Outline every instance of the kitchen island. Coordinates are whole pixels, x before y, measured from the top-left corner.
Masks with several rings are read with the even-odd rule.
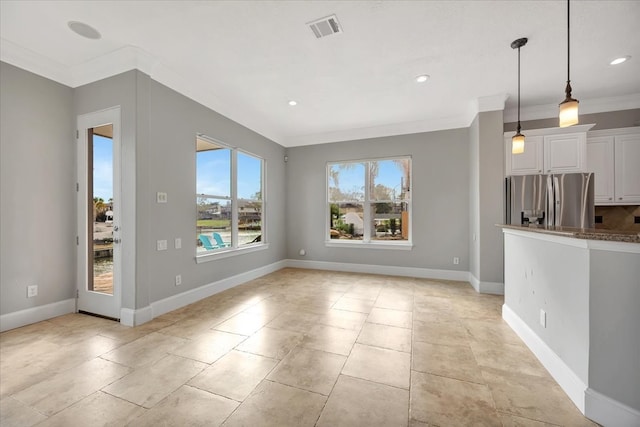
[[[640,238],[639,233],[558,227],[502,225],[504,237],[505,295],[503,318],[525,342],[582,412],[588,417],[606,426],[640,426]]]

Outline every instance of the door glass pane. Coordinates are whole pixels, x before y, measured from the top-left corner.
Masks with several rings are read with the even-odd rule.
[[[89,130],[89,170],[93,170],[89,177],[90,181],[89,190],[89,214],[90,234],[91,238],[89,244],[89,271],[88,290],[113,295],[113,230],[114,220],[113,197],[113,125],[109,124],[94,128]]]

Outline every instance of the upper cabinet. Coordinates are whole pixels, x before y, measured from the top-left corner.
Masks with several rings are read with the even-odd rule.
[[[615,137],[615,198],[617,203],[640,203],[640,134],[624,135]]]
[[[587,146],[586,141],[586,133],[594,124],[574,126],[569,128],[536,129],[522,132],[526,135],[525,146],[525,152],[521,154],[511,154],[511,137],[514,132],[505,132],[504,136],[505,142],[506,176],[514,175],[544,174],[582,172],[586,171]]]
[[[625,128],[623,129],[605,130],[590,132],[587,141],[587,169],[594,172],[595,180],[595,204],[600,205],[609,205],[640,204],[640,128]]]
[[[595,179],[594,182],[594,200],[596,204],[602,204],[613,203],[615,194],[614,191],[614,136],[602,136],[600,137],[589,137],[587,141],[587,166],[589,171],[594,172]]]

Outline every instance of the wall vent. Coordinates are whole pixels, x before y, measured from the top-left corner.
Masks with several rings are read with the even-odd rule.
[[[313,32],[316,38],[320,38],[334,34],[343,32],[335,14],[330,16],[326,17],[307,23]]]

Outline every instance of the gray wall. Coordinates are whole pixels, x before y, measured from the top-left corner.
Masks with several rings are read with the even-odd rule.
[[[0,63],[0,185],[0,314],[5,314],[74,297],[75,284],[76,248],[75,146],[73,132],[72,89],[4,63]],[[38,285],[39,293],[37,297],[27,299],[26,285]]]
[[[470,256],[472,261],[470,271],[480,282],[503,283],[503,244],[501,230],[494,225],[504,223],[504,152],[502,124],[502,111],[480,112],[474,120],[470,129],[470,168],[471,172],[470,193]]]
[[[592,250],[590,256],[590,290],[589,309],[590,319],[589,386],[596,391],[640,411],[640,334],[637,329],[640,324],[640,310],[637,305],[640,300],[640,255],[636,253],[611,252],[596,250]]]
[[[579,119],[581,124],[590,124],[595,123],[595,125],[591,130],[611,129],[638,126],[640,126],[640,109],[623,110],[608,112],[588,114],[580,114]],[[558,127],[558,117],[553,118],[525,121],[521,122],[522,132],[526,135],[526,129],[540,129]],[[516,130],[517,122],[504,123],[504,132]]]
[[[470,152],[469,159],[470,183],[469,199],[470,209],[469,221],[470,225],[469,250],[469,271],[478,281],[480,277],[480,241],[478,237],[480,226],[480,169],[479,165],[480,147],[479,122],[479,116],[476,116],[470,127],[469,134],[469,148]]]
[[[287,198],[287,258],[334,262],[469,271],[469,133],[467,128],[443,131],[290,148],[286,150],[288,155],[286,188]],[[413,251],[326,247],[326,162],[397,156],[412,155]],[[460,257],[460,264],[454,266],[451,259],[455,256]],[[304,258],[297,253],[302,248],[308,252]]]
[[[140,71],[131,71],[74,89],[63,86],[1,62],[1,199],[0,315],[73,298],[76,286],[76,145],[75,132],[77,116],[117,106],[121,108],[122,174],[122,216],[131,220],[121,224],[123,243],[123,308],[143,308],[152,302],[279,261],[286,257],[285,223],[285,176],[283,147],[154,81]],[[195,263],[196,240],[195,223],[195,136],[202,133],[265,158],[267,166],[266,208],[269,249],[200,264]],[[26,299],[26,285],[39,284],[39,296]],[[167,191],[169,203],[161,205],[155,204],[156,191]],[[158,252],[155,247],[157,239],[168,239],[169,251]],[[173,279],[177,273],[183,275],[183,285],[176,287]],[[174,249],[173,239],[182,237],[182,250]]]
[[[139,287],[148,288],[150,303],[187,290],[282,260],[286,257],[284,148],[277,144],[150,79],[149,88],[149,132],[148,143],[140,147],[138,154],[146,159],[144,163],[138,162],[138,176],[142,178],[139,187],[139,220],[145,224],[139,228],[140,255],[144,260],[145,276],[140,278]],[[195,187],[196,178],[195,163],[195,139],[198,132],[262,157],[266,160],[266,230],[269,249],[195,265],[196,232],[195,228],[196,210]],[[161,252],[154,250],[157,239],[168,239],[170,250]],[[160,205],[154,201],[158,191],[168,192],[168,203]],[[172,248],[175,237],[182,237],[183,248],[179,250]],[[182,274],[183,283],[179,288],[173,284],[176,274]]]
[[[284,226],[284,148],[273,142],[166,87],[137,70],[126,73],[78,88],[75,95],[77,113],[81,114],[118,105],[122,107],[122,137],[123,153],[127,151],[129,166],[123,165],[123,209],[133,210],[135,221],[135,236],[123,237],[123,250],[128,241],[135,259],[135,287],[123,282],[123,308],[143,308],[156,301],[281,260],[285,255]],[[195,263],[196,240],[195,165],[195,139],[197,133],[202,133],[265,158],[267,163],[266,214],[270,248],[265,250],[200,264]],[[156,194],[160,191],[168,193],[168,204],[156,204]],[[168,240],[168,251],[156,251],[156,240]],[[173,240],[179,236],[182,240],[182,249],[175,249]],[[182,274],[182,286],[174,286],[174,277]],[[123,234],[128,227],[122,226]],[[132,237],[136,245],[130,244]]]

